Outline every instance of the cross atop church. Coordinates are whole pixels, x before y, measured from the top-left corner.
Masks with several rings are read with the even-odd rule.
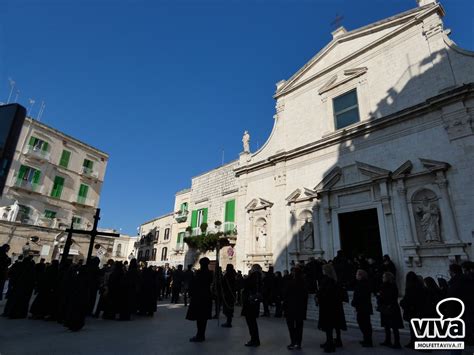
[[[101,236],[120,237],[120,234],[116,233],[100,232],[97,229],[100,218],[100,208],[97,208],[94,217],[94,222],[92,230],[88,231],[84,230],[80,230],[74,229],[74,223],[72,220],[70,229],[65,229],[68,234],[65,245],[63,251],[63,255],[61,259],[61,264],[65,263],[68,257],[71,245],[72,245],[72,234],[90,235],[90,240],[89,247],[87,257],[87,264],[91,261],[93,247],[96,236]]]
[[[331,22],[331,26],[333,30],[337,29],[337,28],[341,27],[342,22],[344,18],[345,17],[338,15],[340,14],[336,14],[336,15],[335,19]]]

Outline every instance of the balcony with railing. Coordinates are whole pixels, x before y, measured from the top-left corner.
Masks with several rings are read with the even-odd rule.
[[[86,177],[95,178],[97,179],[99,174],[98,173],[96,170],[95,172],[93,168],[85,167],[87,166],[82,166],[81,173],[81,175]]]
[[[95,206],[95,200],[86,197],[78,196],[76,197],[72,197],[70,202],[74,204],[77,204],[85,206]]]
[[[223,224],[224,230],[223,228],[224,233],[229,233],[234,234],[236,231],[236,226],[235,222],[224,222],[224,226]]]
[[[191,235],[194,236],[198,236],[203,234],[203,233],[200,227],[195,227],[197,228],[193,228],[192,231]]]
[[[185,210],[181,210],[176,212],[175,213],[175,220],[179,223],[186,222],[189,211]]]
[[[39,219],[38,217],[37,225],[44,227],[51,228],[57,228],[58,226],[58,222],[56,218],[40,217]]]
[[[16,178],[14,181],[14,186],[31,192],[39,193],[39,194],[43,193],[44,188],[42,184],[32,182],[32,181],[21,179]]]
[[[49,161],[51,156],[50,152],[42,149],[41,148],[36,146],[29,145],[25,148],[24,153],[25,155],[42,161]]]

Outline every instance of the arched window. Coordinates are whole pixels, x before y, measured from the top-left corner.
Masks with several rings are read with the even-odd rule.
[[[169,238],[170,228],[167,228],[165,229],[164,240],[168,240]]]
[[[161,261],[166,261],[167,259],[167,247],[163,247],[162,250],[161,257]]]
[[[137,258],[138,256],[138,261],[141,261],[142,259],[142,251],[139,251],[138,254]]]
[[[145,261],[148,261],[149,259],[149,254],[150,250],[148,248],[145,252]]]
[[[153,248],[152,252],[152,256],[151,260],[156,261],[157,248]]]
[[[122,245],[119,243],[117,246],[116,251],[116,255],[117,257],[121,257],[121,253]]]

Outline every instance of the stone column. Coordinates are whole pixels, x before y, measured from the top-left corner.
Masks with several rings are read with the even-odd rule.
[[[436,171],[436,182],[440,190],[441,196],[440,202],[442,222],[444,226],[445,237],[445,241],[451,243],[456,243],[460,242],[455,222],[455,219],[449,195],[448,187],[448,183],[445,177],[444,171]]]
[[[316,202],[313,207],[313,227],[314,225],[313,232],[313,236],[315,240],[315,248],[316,250],[321,251],[322,249],[322,245],[320,227],[319,208],[319,204]]]
[[[407,194],[407,190],[405,187],[403,179],[399,179],[397,183],[397,190],[400,200],[400,204],[403,224],[405,228],[405,242],[409,245],[418,244],[414,241],[410,220],[410,216],[408,208]]]

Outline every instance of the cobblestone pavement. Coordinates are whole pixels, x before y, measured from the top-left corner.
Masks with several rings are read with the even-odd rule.
[[[285,348],[289,341],[285,319],[267,318],[259,318],[258,322],[261,335],[261,348],[249,348],[242,346],[249,338],[244,318],[237,316],[234,320],[234,327],[230,329],[218,327],[217,320],[209,321],[207,331],[207,341],[203,343],[189,343],[188,339],[195,334],[195,323],[184,320],[186,310],[184,306],[161,302],[158,306],[158,311],[153,318],[136,317],[133,321],[125,322],[87,318],[85,329],[77,333],[70,332],[57,323],[34,320],[10,320],[0,317],[0,355],[45,354],[89,354],[187,354],[191,355],[206,354],[308,354],[323,353],[318,345],[324,341],[324,334],[317,330],[317,323],[313,321],[306,321],[303,337],[303,351],[290,351]],[[370,349],[360,347],[358,343],[361,337],[359,330],[355,328],[349,328],[348,332],[343,332],[344,348],[338,349],[337,354],[416,354],[410,350],[393,350],[378,346]],[[377,344],[383,340],[383,333],[375,332],[374,339]],[[402,335],[402,344],[407,342],[406,335]],[[0,311],[3,312],[4,300],[0,305]],[[436,354],[448,354],[440,351]],[[236,315],[241,310],[236,308]],[[472,350],[465,354],[473,354]]]

